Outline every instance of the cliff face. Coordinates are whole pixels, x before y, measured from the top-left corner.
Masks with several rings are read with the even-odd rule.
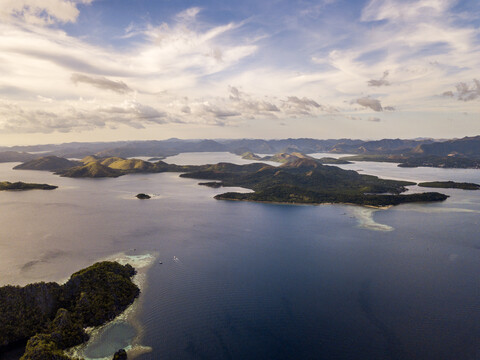
[[[31,336],[40,331],[45,323],[54,316],[58,308],[61,288],[57,283],[42,283],[28,285],[22,288],[17,286],[5,286],[0,288],[0,325],[0,347],[18,341],[23,340]]]
[[[22,360],[70,359],[63,353],[63,349],[82,343],[88,338],[83,329],[84,327],[101,325],[117,316],[129,306],[139,294],[139,288],[130,280],[136,271],[129,265],[122,265],[115,262],[99,262],[72,275],[69,281],[63,286],[53,283],[39,283],[28,285],[24,287],[14,286],[5,286],[0,288],[0,348],[15,342],[29,340]]]

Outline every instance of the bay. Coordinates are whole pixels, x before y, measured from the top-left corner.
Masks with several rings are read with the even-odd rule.
[[[299,206],[217,201],[213,196],[226,190],[198,186],[196,180],[180,178],[174,173],[130,175],[114,179],[76,179],[62,178],[47,172],[11,170],[15,163],[0,164],[0,180],[50,183],[60,187],[53,191],[0,192],[0,284],[24,284],[36,281],[63,281],[74,271],[116,253],[156,253],[158,258],[149,271],[138,318],[142,328],[142,345],[151,347],[152,351],[139,355],[139,359],[476,359],[480,353],[480,239],[478,235],[480,212],[480,191],[439,190],[451,196],[446,202],[432,204],[409,204],[382,210],[343,205]],[[402,169],[393,164],[358,162],[344,167],[384,177],[411,180],[448,180],[480,182],[480,170]],[[180,163],[214,163],[222,160],[222,155],[184,154]],[[152,200],[142,201],[134,198],[139,191],[153,195]],[[235,155],[229,154],[224,160],[231,162]],[[429,191],[412,187],[411,191]]]

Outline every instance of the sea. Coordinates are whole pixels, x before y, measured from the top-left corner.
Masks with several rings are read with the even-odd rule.
[[[89,343],[74,353],[87,359],[111,359],[116,349],[127,348],[130,359],[380,359],[480,360],[480,191],[434,189],[450,196],[445,202],[408,204],[382,209],[348,205],[286,205],[214,200],[215,195],[226,191],[198,185],[199,180],[180,178],[178,173],[136,174],[104,179],[83,179],[63,178],[46,171],[12,170],[16,163],[2,163],[0,167],[0,181],[23,181],[57,185],[59,189],[48,191],[0,192],[0,285],[21,285],[41,281],[65,282],[73,272],[105,259],[121,259],[139,268],[141,294],[130,313],[93,332]],[[340,167],[386,178],[419,181],[448,180],[480,183],[480,169],[399,168],[393,163],[357,162]],[[164,160],[175,164],[204,164],[224,161],[241,164],[251,162],[229,153],[184,153]],[[0,355],[5,359],[19,359],[21,351]],[[152,195],[150,200],[136,200],[137,192]],[[429,191],[433,189],[410,186],[408,192]],[[332,156],[328,154],[311,154],[315,157]],[[250,191],[230,187],[228,191]]]

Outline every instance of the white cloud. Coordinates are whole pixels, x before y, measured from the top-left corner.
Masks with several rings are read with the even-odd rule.
[[[265,119],[288,124],[291,119],[322,119],[330,116],[339,120],[360,110],[367,116],[374,112],[395,110],[382,104],[395,104],[396,111],[388,116],[400,116],[401,112],[436,113],[445,111],[474,114],[480,113],[474,100],[479,98],[478,83],[466,80],[478,78],[480,66],[479,29],[462,20],[461,15],[452,10],[453,0],[373,0],[368,3],[359,19],[335,18],[343,32],[328,31],[332,24],[319,22],[313,30],[302,26],[301,21],[292,21],[289,28],[295,43],[278,42],[278,27],[257,29],[249,21],[208,24],[203,17],[203,9],[196,7],[189,8],[172,17],[170,21],[159,25],[131,23],[120,38],[131,38],[123,49],[90,44],[86,38],[76,38],[59,29],[63,23],[76,22],[81,5],[92,1],[44,0],[4,0],[0,9],[0,96],[4,97],[0,110],[0,129],[19,132],[50,131],[77,131],[126,125],[136,127],[174,123],[218,125],[259,124]],[[330,1],[323,1],[316,6],[307,6],[296,16],[305,23],[322,15]],[[464,101],[446,101],[447,96]]]
[[[361,19],[364,21],[375,21],[384,20],[397,21],[395,20],[405,21],[429,18],[441,15],[456,3],[456,0],[404,0],[400,1],[396,0],[371,0],[368,5],[364,8]]]
[[[89,4],[94,0],[2,0],[0,8],[0,19],[6,21],[19,20],[30,24],[43,25],[47,25],[59,22],[60,23],[75,22],[79,14],[79,11],[77,7],[80,4]]]

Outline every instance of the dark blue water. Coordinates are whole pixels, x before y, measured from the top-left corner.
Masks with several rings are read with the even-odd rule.
[[[208,212],[198,211],[193,218],[200,223],[186,237],[180,236],[178,241],[184,245],[175,248],[180,264],[170,261],[151,270],[150,280],[154,285],[146,293],[142,320],[147,328],[144,343],[154,348],[155,352],[140,359],[243,359],[465,359],[474,358],[479,350],[480,326],[479,270],[480,240],[472,238],[471,233],[459,232],[456,223],[471,224],[478,220],[478,213],[451,217],[451,230],[435,229],[440,215],[412,216],[407,212],[397,212],[390,225],[401,227],[404,222],[410,225],[391,232],[374,232],[345,225],[342,206],[316,208],[236,203],[221,203],[221,217],[209,218]]]
[[[211,197],[222,190],[197,186],[195,180],[178,178],[177,174],[149,174],[102,180],[66,179],[41,172],[15,172],[4,167],[0,172],[6,180],[42,181],[61,185],[53,192],[0,193],[0,205],[3,210],[0,222],[0,279],[2,283],[24,283],[36,280],[61,280],[76,270],[106,256],[122,251],[157,252],[159,257],[148,273],[148,285],[141,295],[143,302],[138,318],[144,329],[141,344],[151,346],[153,350],[137,359],[480,359],[480,192],[446,190],[451,197],[444,203],[406,205],[380,211],[342,205],[296,206],[217,201]],[[461,170],[439,174],[480,181],[479,172]],[[400,174],[437,181],[437,171],[429,176],[429,169]],[[146,202],[133,199],[138,191],[156,195]],[[111,340],[115,346],[123,341],[127,327]]]

